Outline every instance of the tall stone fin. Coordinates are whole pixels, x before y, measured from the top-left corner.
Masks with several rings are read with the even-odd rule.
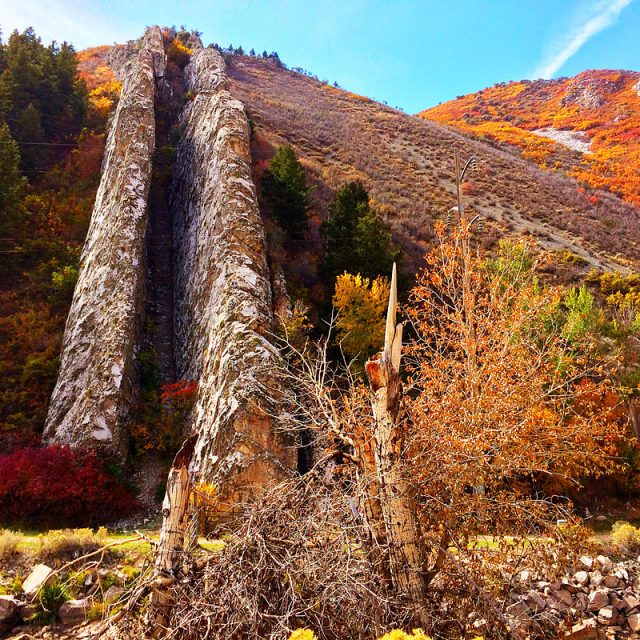
[[[231,506],[251,496],[259,489],[288,475],[295,466],[295,447],[277,427],[278,399],[274,376],[278,353],[269,340],[274,324],[264,231],[251,174],[248,121],[243,105],[228,93],[224,61],[215,49],[197,49],[185,71],[188,89],[194,96],[181,113],[180,124],[182,134],[177,153],[172,197],[175,225],[176,268],[175,287],[175,332],[178,376],[200,382],[193,414],[193,429],[198,435],[193,467],[198,477],[219,486],[221,503]]]
[[[161,31],[157,26],[147,29],[138,52],[128,64],[120,98],[106,143],[103,171],[81,260],[79,275],[65,329],[58,379],[51,398],[44,435],[46,440],[86,446],[103,446],[114,452],[125,453],[127,446],[127,422],[137,389],[135,361],[144,304],[145,266],[145,236],[147,225],[147,204],[155,140],[154,99],[156,80],[163,76],[165,61]]]

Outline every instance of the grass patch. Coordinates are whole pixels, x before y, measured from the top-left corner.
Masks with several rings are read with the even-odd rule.
[[[95,532],[91,529],[77,529],[53,530],[38,537],[39,548],[38,553],[39,558],[46,562],[51,562],[80,556],[100,548],[106,544],[107,532],[103,527]]]
[[[2,529],[4,530],[0,530],[0,562],[10,558],[18,552],[18,546],[21,539],[20,535],[10,530]]]

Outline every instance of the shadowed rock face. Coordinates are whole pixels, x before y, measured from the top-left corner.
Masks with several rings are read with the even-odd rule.
[[[140,49],[126,65],[122,92],[106,145],[102,176],[81,261],[80,272],[65,330],[59,377],[51,399],[44,437],[50,441],[105,447],[124,454],[127,444],[127,421],[136,393],[135,357],[144,302],[145,262],[145,236],[147,225],[147,201],[155,140],[154,101],[155,81],[163,76],[165,59],[160,28],[154,27],[147,30]]]
[[[268,337],[273,327],[270,278],[266,257],[264,231],[257,204],[255,188],[251,178],[248,121],[242,104],[231,96],[227,90],[224,60],[214,49],[199,49],[193,53],[192,60],[185,72],[187,87],[195,96],[181,114],[182,135],[177,154],[172,201],[175,225],[175,342],[179,377],[199,381],[199,388],[193,416],[193,429],[199,435],[194,464],[196,475],[222,488],[224,502],[236,502],[251,494],[256,488],[282,477],[295,467],[295,450],[278,429],[270,415],[277,412],[278,398],[267,372],[273,372],[278,356]]]

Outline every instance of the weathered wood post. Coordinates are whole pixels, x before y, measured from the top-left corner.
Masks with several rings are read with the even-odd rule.
[[[393,268],[386,324],[384,349],[366,362],[365,366],[372,393],[372,405],[375,422],[373,440],[380,502],[389,549],[390,571],[395,588],[406,594],[415,610],[416,619],[427,628],[429,622],[425,606],[426,598],[425,557],[419,534],[413,489],[405,474],[407,469],[401,463],[403,444],[402,430],[398,423],[402,396],[400,369],[402,342],[402,324],[396,324],[397,297],[397,273],[395,263]]]
[[[171,589],[180,569],[184,548],[184,539],[187,526],[189,499],[191,487],[188,469],[194,450],[197,436],[191,436],[184,443],[176,455],[168,475],[165,497],[162,505],[163,519],[154,565],[154,577],[150,602],[149,626],[152,637],[157,638],[162,636],[169,623],[172,601]]]

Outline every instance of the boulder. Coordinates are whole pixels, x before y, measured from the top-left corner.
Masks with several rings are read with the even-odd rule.
[[[627,617],[627,621],[630,627],[633,632],[640,632],[640,614],[634,613]]]
[[[33,603],[23,603],[20,607],[18,612],[20,619],[26,622],[35,616],[40,610],[39,604]]]
[[[589,575],[587,571],[578,571],[574,576],[574,578],[575,582],[582,586],[588,585],[589,581]]]
[[[640,607],[640,601],[635,595],[631,594],[626,594],[622,600],[624,609],[627,611],[631,611]]]
[[[588,605],[588,611],[598,611],[604,607],[608,605],[609,598],[607,592],[599,588],[598,590],[591,592],[588,597],[589,604]]]
[[[572,606],[573,602],[572,594],[567,591],[563,589],[558,590],[552,590],[549,595],[558,602],[559,602],[568,607]],[[608,598],[607,601],[608,604]]]
[[[607,571],[611,570],[613,566],[613,563],[610,558],[607,557],[602,555],[598,555],[596,559],[598,563],[601,567]]]
[[[523,598],[523,599],[531,610],[535,613],[538,613],[546,608],[546,603],[543,597],[537,592],[532,590],[527,593]]]
[[[29,575],[25,580],[22,587],[24,593],[28,598],[35,596],[42,586],[44,586],[53,571],[51,568],[43,564],[39,564],[34,567]]]
[[[84,621],[91,605],[89,598],[83,598],[85,599],[70,600],[61,605],[58,614],[61,623],[68,625],[75,625]]]
[[[595,619],[586,619],[574,625],[569,633],[564,636],[570,640],[597,640],[598,636],[597,623]]]
[[[574,603],[574,608],[580,613],[587,611],[589,603],[587,594],[583,593],[576,594],[576,597]]]
[[[125,592],[124,588],[114,585],[106,591],[103,597],[103,601],[108,604],[112,604],[118,601]]]
[[[616,624],[617,620],[617,609],[612,606],[605,606],[598,611],[598,615],[597,620],[599,624],[606,625],[611,625]]]
[[[612,575],[608,575],[604,577],[603,582],[604,586],[610,589],[615,589],[619,587],[620,581],[616,576]]]
[[[522,601],[520,601],[511,605],[506,608],[506,613],[512,616],[519,618],[527,618],[530,610],[526,603]]]
[[[593,566],[593,559],[590,557],[585,555],[580,557],[579,561],[582,566],[588,570],[590,570]]]
[[[590,585],[593,587],[599,587],[602,583],[604,578],[601,572],[597,570],[596,570],[590,573]]]
[[[614,575],[620,580],[625,581],[625,582],[629,580],[629,575],[628,571],[623,567],[625,566],[620,566],[614,573]]]
[[[10,627],[13,621],[15,621],[18,617],[18,612],[21,602],[12,596],[2,595],[0,598],[0,629],[3,628]]]

